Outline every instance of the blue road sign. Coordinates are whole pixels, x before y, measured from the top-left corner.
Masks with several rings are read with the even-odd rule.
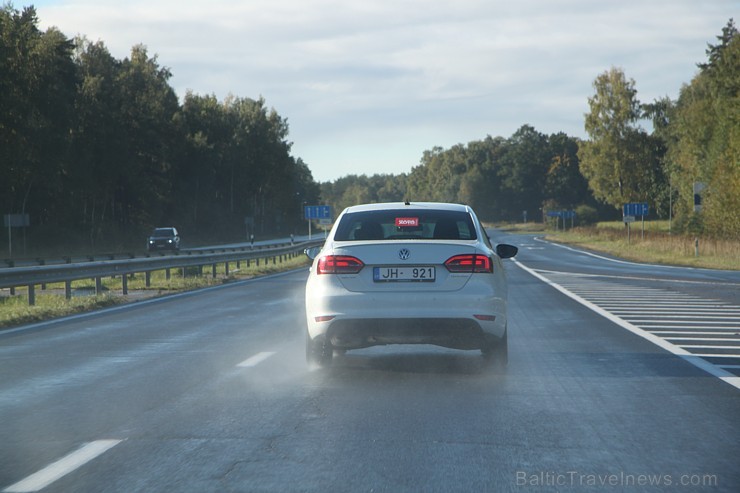
[[[552,217],[558,217],[566,219],[575,218],[576,214],[574,210],[563,210],[559,211],[549,211],[547,212],[547,216]]]
[[[331,206],[327,205],[319,205],[315,206],[304,206],[304,215],[305,219],[309,220],[320,219],[331,219],[332,215]]]
[[[647,216],[649,212],[649,208],[647,203],[628,203],[623,205],[623,216]]]

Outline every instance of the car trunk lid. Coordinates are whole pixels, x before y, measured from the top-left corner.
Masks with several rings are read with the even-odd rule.
[[[450,273],[443,263],[455,255],[476,254],[475,242],[436,240],[422,243],[385,241],[381,242],[343,242],[332,249],[332,254],[351,256],[361,260],[365,265],[358,274],[336,274],[342,285],[349,291],[360,292],[454,291],[462,288],[471,277],[471,272]]]

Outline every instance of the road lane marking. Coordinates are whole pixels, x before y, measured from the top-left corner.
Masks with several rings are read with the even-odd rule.
[[[723,311],[721,308],[707,309],[693,309],[689,308],[685,309],[679,308],[653,307],[643,306],[632,308],[625,306],[614,306],[608,303],[600,303],[600,305],[613,311],[642,315],[646,313],[658,315],[674,315],[680,318],[689,318],[693,316],[700,319],[709,318],[721,318],[740,321],[740,309],[733,308],[729,307]]]
[[[740,358],[740,353],[738,354],[731,354],[711,353],[691,353],[697,356],[699,356],[705,358],[726,358],[735,359]]]
[[[727,350],[737,346],[728,346],[706,345],[689,345],[681,344],[680,347],[687,349],[716,349]],[[740,354],[737,354],[733,356],[739,356],[740,358]],[[731,339],[726,339],[729,340]]]
[[[666,337],[667,340],[695,341],[718,341],[737,342],[737,339],[733,338],[719,338],[697,337]],[[725,347],[727,346],[722,346]]]
[[[695,330],[695,331],[711,333],[711,331],[722,331],[725,333],[736,333],[740,336],[740,327],[711,325],[685,325],[689,322],[680,322],[684,325],[657,325],[653,324],[642,327],[645,329],[651,329],[650,331],[655,333],[666,332],[673,332],[692,333],[687,330]],[[653,329],[678,329],[676,330],[664,331],[652,330]]]
[[[35,492],[42,489],[102,454],[122,441],[117,439],[101,440],[88,443],[81,448],[22,480],[4,489],[3,492],[8,493],[20,493]]]
[[[667,282],[685,284],[711,284],[709,285],[721,284],[724,286],[740,286],[740,283],[711,280],[698,280],[672,279],[668,281],[665,279],[653,277],[618,275],[580,273],[556,271],[544,269],[538,269],[538,272],[558,274],[564,276],[571,276],[579,278],[586,278],[590,277],[599,278],[610,279],[631,280],[646,281]],[[648,264],[634,263],[610,259],[606,259],[611,261],[630,264],[644,267],[646,266],[673,269],[702,270],[711,272],[712,270],[708,269],[689,267],[670,266],[662,264]],[[553,243],[554,246],[559,246]]]
[[[626,320],[610,312],[593,302],[588,300],[564,286],[548,278],[533,269],[526,266],[517,259],[512,259],[515,265],[579,303],[629,331],[647,340],[669,352],[680,357],[691,364],[701,369],[740,390],[740,377],[724,369],[720,365],[716,365],[703,358],[733,358],[733,356],[710,354],[696,354],[671,343],[649,331],[649,327],[641,327],[633,324],[640,323],[648,323],[652,320]],[[688,324],[695,323],[694,321],[670,321],[662,320],[661,323],[684,323]],[[716,324],[727,324],[732,322],[716,321],[701,321],[709,325]]]
[[[626,298],[616,298],[594,297],[592,298],[606,301],[615,306],[656,306],[665,308],[680,307],[686,306],[700,308],[720,308],[726,306],[716,302],[707,300],[698,300],[682,299],[679,301],[665,301],[660,299],[654,300],[638,300]]]
[[[655,323],[687,324],[698,323],[698,322],[709,325],[723,325],[734,324],[735,322],[731,322],[719,320],[707,320],[699,319],[691,320],[690,317],[684,317],[689,319],[687,320],[665,320],[666,317],[660,317],[656,316],[650,319],[641,319],[631,320],[631,322],[648,324]],[[731,325],[725,328],[737,330],[738,327]],[[725,317],[710,317],[714,319],[721,318],[727,318]],[[679,316],[674,318],[680,318]]]
[[[688,335],[700,335],[704,336],[725,335],[739,335],[737,329],[728,329],[716,328],[712,327],[705,331],[679,331],[675,330],[655,331],[651,330],[652,333],[657,334],[665,334]],[[693,329],[701,329],[701,327],[690,327]],[[670,339],[673,337],[666,337],[666,339]]]
[[[260,352],[245,360],[237,365],[239,367],[253,367],[275,354],[275,352]]]

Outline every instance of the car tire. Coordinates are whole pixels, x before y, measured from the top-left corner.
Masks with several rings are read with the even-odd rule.
[[[319,336],[313,339],[307,334],[306,341],[306,360],[310,367],[317,367],[322,368],[330,365],[333,357],[333,349],[330,343],[325,336]]]
[[[482,355],[486,360],[491,362],[497,369],[505,369],[508,364],[508,329],[502,338],[491,341],[487,341],[484,347],[481,348]]]

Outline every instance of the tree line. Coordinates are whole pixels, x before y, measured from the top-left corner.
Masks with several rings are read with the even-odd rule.
[[[94,43],[82,37],[67,39],[56,27],[41,32],[34,7],[17,10],[7,3],[0,13],[0,213],[29,213],[34,231],[48,242],[83,238],[86,244],[122,245],[132,238],[139,243],[152,226],[174,225],[191,237],[218,240],[243,239],[246,234],[289,234],[302,220],[302,202],[318,203],[319,188],[305,162],[291,156],[287,121],[262,100],[230,96],[219,102],[215,96],[186,93],[181,104],[169,82],[171,74],[143,45],[134,46],[126,59],[115,59],[101,40]]]
[[[588,219],[594,219],[601,207],[589,191],[587,182],[579,171],[578,140],[561,133],[548,136],[536,131],[532,126],[524,125],[508,138],[486,136],[483,140],[453,146],[448,149],[437,147],[424,152],[419,165],[413,168],[410,173],[398,175],[348,176],[331,183],[322,183],[322,196],[339,209],[354,203],[395,200],[459,202],[471,205],[485,221],[541,221],[547,210],[577,209]]]
[[[596,198],[615,207],[627,202],[648,202],[664,217],[675,219],[676,230],[734,239],[740,238],[740,36],[731,18],[714,45],[709,44],[706,52],[708,61],[698,64],[699,71],[692,81],[681,88],[678,99],[674,101],[666,97],[649,103],[640,103],[633,79],[628,79],[621,69],[613,68],[599,75],[594,82],[595,94],[588,100],[590,109],[585,120],[585,127],[590,139],[581,143],[579,150],[581,170]],[[639,125],[645,118],[652,122],[652,132],[648,132]]]
[[[472,205],[486,221],[540,220],[544,212],[566,209],[576,210],[581,223],[602,219],[620,219],[623,203],[648,202],[651,217],[671,219],[673,231],[735,239],[740,238],[740,37],[731,18],[714,44],[707,45],[707,62],[698,64],[699,71],[689,84],[683,85],[675,102],[666,97],[649,103],[639,102],[634,80],[628,78],[622,69],[614,67],[597,76],[593,83],[594,95],[588,98],[589,112],[585,115],[584,126],[590,139],[582,140],[560,133],[546,136],[529,125],[521,126],[510,138],[490,137],[445,149],[436,147],[424,152],[420,164],[405,175],[348,176],[334,182],[321,184],[322,196],[339,209],[357,202],[407,199],[462,202]],[[642,124],[651,124],[650,132]],[[704,189],[696,197],[694,190]]]
[[[242,239],[248,234],[285,235],[304,229],[303,204],[330,204],[337,213],[351,204],[402,200],[470,203],[486,221],[541,220],[548,210],[576,209],[581,222],[620,217],[623,202],[649,202],[653,215],[674,220],[674,229],[730,238],[740,238],[740,37],[731,19],[716,42],[707,46],[707,61],[698,65],[698,74],[682,88],[676,101],[665,98],[648,103],[639,102],[634,82],[618,67],[597,75],[584,124],[589,139],[583,140],[560,133],[546,135],[525,124],[509,137],[491,136],[449,148],[431,147],[410,172],[396,175],[348,175],[332,182],[316,183],[307,164],[292,155],[287,121],[262,100],[230,96],[224,99],[187,92],[180,102],[169,82],[171,74],[143,45],[134,46],[122,61],[112,56],[103,42],[66,38],[56,27],[41,32],[33,6],[20,11],[7,4],[0,11],[0,213],[29,213],[35,234],[49,242],[121,245],[140,240],[152,226],[174,225],[188,237],[214,241]],[[694,211],[695,183],[702,184],[701,211]]]

